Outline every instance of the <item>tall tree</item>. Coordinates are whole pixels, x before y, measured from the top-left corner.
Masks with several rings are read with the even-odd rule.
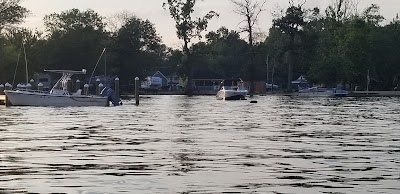
[[[357,8],[359,0],[332,0],[331,4],[328,6],[325,12],[328,18],[332,19],[338,22],[341,22],[348,19],[353,16],[357,13]]]
[[[102,50],[109,45],[111,41],[109,36],[105,29],[105,24],[102,17],[97,13],[92,10],[81,11],[77,9],[72,9],[59,13],[55,13],[45,16],[44,21],[46,29],[48,33],[48,44],[47,44],[49,52],[48,57],[48,65],[53,68],[72,69],[79,69],[86,68],[89,70],[93,69],[98,58]]]
[[[0,31],[7,25],[17,24],[22,22],[29,12],[28,10],[20,5],[20,0],[0,0]]]
[[[250,93],[254,93],[256,68],[255,60],[254,43],[254,37],[255,25],[257,24],[259,17],[260,13],[264,11],[263,7],[266,2],[266,1],[259,2],[256,0],[253,3],[253,0],[240,0],[242,1],[235,0],[231,0],[231,1],[236,7],[235,12],[241,16],[245,19],[240,23],[244,22],[245,23],[244,27],[241,28],[243,32],[247,32],[248,33],[248,37],[250,56],[249,58],[250,60],[248,67],[248,71],[250,80],[251,82],[250,89]]]
[[[136,76],[141,77],[145,76],[148,71],[153,71],[155,66],[160,63],[160,61],[166,54],[166,46],[161,44],[161,39],[156,32],[154,25],[148,20],[143,20],[134,16],[133,16],[120,28],[115,39],[116,41],[116,52],[119,59],[119,74],[124,81],[128,81],[129,77]]]
[[[189,44],[193,38],[200,38],[202,37],[201,33],[206,29],[209,21],[214,17],[218,17],[217,13],[213,11],[209,11],[204,17],[200,18],[193,19],[194,6],[196,5],[197,0],[167,0],[167,2],[163,3],[163,7],[169,10],[171,17],[175,20],[175,24],[177,35],[179,39],[183,40],[183,51],[185,55],[182,62],[183,66],[185,66],[185,72],[187,79],[186,93],[189,97],[193,95],[193,68],[191,64],[192,54],[189,48]]]
[[[44,59],[47,52],[44,49],[45,40],[42,37],[42,33],[38,31],[33,31],[29,29],[21,28],[14,28],[16,29],[11,29],[7,31],[4,35],[7,40],[7,44],[12,45],[16,48],[19,56],[12,61],[19,61],[19,67],[16,76],[18,82],[26,82],[25,71],[25,65],[22,66],[22,64],[25,64],[25,60],[24,55],[26,55],[26,63],[28,64],[27,68],[29,76],[29,78],[33,78],[33,73],[43,71],[42,65],[46,62],[42,59]],[[9,75],[14,75],[15,68],[4,69]],[[24,45],[22,48],[22,43]]]
[[[305,23],[305,10],[303,10],[303,5],[299,4],[300,5],[294,5],[292,0],[289,6],[286,10],[285,15],[279,18],[273,19],[273,25],[282,32],[288,35],[290,39],[289,45],[286,56],[288,67],[288,75],[287,92],[292,92],[292,85],[291,83],[293,79],[293,69],[294,61],[295,40],[302,28]]]
[[[116,34],[117,34],[120,28],[128,22],[131,18],[135,17],[134,13],[133,13],[129,11],[126,10],[113,14],[110,16],[106,18],[107,28],[111,33]]]

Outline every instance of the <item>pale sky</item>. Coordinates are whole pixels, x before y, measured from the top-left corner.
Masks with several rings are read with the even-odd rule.
[[[171,18],[168,11],[163,9],[162,4],[167,0],[23,0],[22,5],[31,11],[31,15],[26,20],[23,26],[35,29],[43,30],[43,19],[46,14],[57,13],[74,8],[77,8],[83,11],[90,8],[97,12],[101,15],[106,17],[119,12],[126,10],[133,13],[141,19],[147,19],[154,23],[157,31],[166,45],[173,47],[180,47],[181,43],[176,37],[174,22]],[[207,31],[217,30],[220,26],[225,26],[229,29],[239,31],[239,24],[242,20],[240,16],[233,12],[234,8],[233,4],[228,0],[204,0],[197,3],[195,8],[197,16],[202,16],[211,10],[215,11],[220,14],[220,17],[211,21]],[[388,20],[392,20],[400,10],[400,0],[360,0],[359,9],[362,10],[373,3],[378,4],[381,8],[381,14]],[[262,32],[267,32],[272,25],[272,12],[278,9],[287,7],[289,0],[267,0],[264,7],[266,11],[261,14],[258,26]],[[323,10],[332,0],[307,0],[306,8],[318,7]]]

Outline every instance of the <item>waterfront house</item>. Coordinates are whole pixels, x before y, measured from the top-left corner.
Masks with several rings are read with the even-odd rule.
[[[159,71],[157,71],[151,76],[148,77],[157,77],[161,79],[161,87],[163,88],[167,88],[168,86],[169,79],[162,73]]]

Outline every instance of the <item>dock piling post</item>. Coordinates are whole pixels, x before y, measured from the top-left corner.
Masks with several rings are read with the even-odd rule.
[[[26,86],[26,90],[31,90],[32,89],[32,85],[29,83],[27,83]]]
[[[37,86],[38,90],[39,91],[43,91],[43,85],[40,81],[40,84],[39,82]]]
[[[139,88],[140,86],[139,79],[137,76],[135,79],[135,94],[136,106],[140,105],[139,104],[139,97],[140,99],[139,94]]]
[[[120,81],[118,77],[116,77],[114,81],[116,82],[114,82],[115,84],[115,92],[117,100],[118,101],[120,101],[120,95],[119,84],[120,86],[119,81]]]
[[[5,86],[2,84],[0,84],[0,95],[4,95]]]
[[[77,92],[80,88],[81,90],[81,86],[79,78],[77,81],[76,79],[75,88],[75,92]]]
[[[36,90],[34,82],[36,81],[33,79],[31,79],[30,82],[31,88],[32,90]]]
[[[96,86],[95,84],[96,88],[96,94],[97,94],[101,93],[99,91],[99,87],[98,87],[101,81],[100,78],[97,78],[96,81]]]
[[[100,83],[97,88],[98,89],[97,94],[98,95],[100,95],[104,87],[105,86],[101,83]]]
[[[90,85],[86,84],[84,86],[84,93],[87,97],[89,93],[89,86]]]
[[[7,82],[5,85],[5,90],[12,90],[12,86],[13,87],[10,83]],[[10,106],[11,104],[11,103],[8,99],[6,94],[5,96],[5,104],[6,106]]]

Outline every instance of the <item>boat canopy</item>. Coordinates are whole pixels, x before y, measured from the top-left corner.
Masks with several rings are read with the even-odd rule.
[[[83,69],[80,71],[64,70],[43,70],[46,72],[56,73],[69,74],[73,75],[74,74],[86,74],[87,70],[85,69]]]

